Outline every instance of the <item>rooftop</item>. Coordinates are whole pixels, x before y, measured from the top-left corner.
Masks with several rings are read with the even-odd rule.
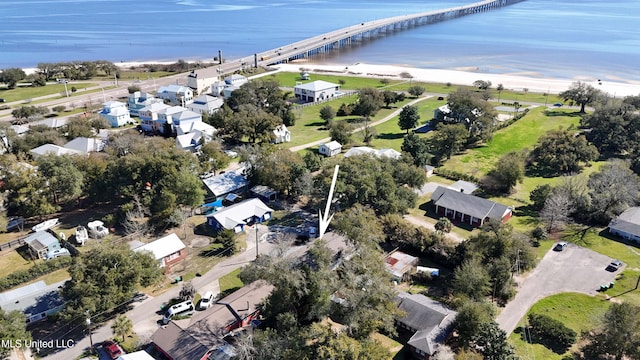
[[[203,180],[205,185],[211,192],[214,196],[219,197],[247,186],[249,182],[248,182],[243,173],[245,168],[240,168],[240,169],[229,171],[223,174],[204,179]]]
[[[609,227],[626,233],[635,235],[640,237],[640,207],[631,207],[625,211],[616,218],[609,223]]]
[[[157,261],[167,256],[177,252],[187,247],[184,244],[175,233],[171,234],[151,242],[139,247],[138,247],[133,250],[137,252],[144,251],[150,251],[154,256]]]
[[[19,288],[5,292],[0,294],[0,307],[5,311],[10,311],[17,310],[25,313],[27,317],[44,312],[64,304],[63,300],[59,293],[59,289],[67,280],[48,285],[42,280],[35,283],[23,286]]]
[[[339,87],[340,85],[321,80],[318,80],[299,85],[296,85],[295,88],[304,90],[315,91],[320,91]]]
[[[438,186],[431,196],[431,199],[435,205],[439,206],[472,216],[478,219],[490,218],[495,219],[502,219],[505,214],[509,209],[507,206],[469,194],[443,187]]]
[[[260,199],[252,198],[222,209],[206,217],[212,217],[226,229],[233,229],[240,224],[246,224],[246,220],[254,216],[261,217],[268,212],[272,212],[273,210],[263,203]]]
[[[30,246],[35,250],[39,250],[44,249],[49,247],[49,245],[58,243],[58,239],[53,235],[47,231],[38,231],[27,236],[24,240]]]

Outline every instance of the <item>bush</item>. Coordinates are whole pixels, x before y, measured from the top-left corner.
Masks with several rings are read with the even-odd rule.
[[[561,322],[546,315],[533,313],[528,315],[529,325],[528,329],[533,342],[541,344],[559,354],[565,353],[575,342],[577,338],[577,333],[573,330],[567,327]]]
[[[17,271],[10,274],[4,278],[0,279],[0,291],[3,291],[32,280],[36,278],[47,274],[70,265],[72,261],[72,257],[61,257],[47,261],[39,263],[30,268],[31,269]]]
[[[55,112],[59,112],[58,113],[65,111],[66,107],[65,105],[59,105],[54,107],[51,109]]]
[[[461,180],[478,183],[481,180],[476,177],[472,175],[467,174],[451,170],[442,168],[435,168],[434,173],[451,180]]]

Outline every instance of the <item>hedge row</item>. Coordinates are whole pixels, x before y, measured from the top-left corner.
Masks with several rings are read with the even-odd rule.
[[[44,262],[41,262],[28,269],[14,272],[5,277],[0,280],[0,291],[3,291],[32,280],[43,275],[45,275],[70,265],[72,261],[72,258],[68,256],[64,256]]]
[[[530,334],[533,342],[539,343],[559,354],[565,353],[576,341],[577,337],[577,333],[573,330],[567,327],[561,322],[546,315],[530,313],[528,317]]]
[[[467,174],[456,171],[451,170],[442,168],[436,168],[434,171],[436,174],[451,180],[461,180],[478,183],[481,180],[476,177],[472,175]]]

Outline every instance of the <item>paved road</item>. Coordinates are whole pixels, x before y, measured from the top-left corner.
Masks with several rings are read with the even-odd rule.
[[[534,270],[520,281],[517,294],[506,306],[498,316],[496,320],[500,327],[509,334],[514,331],[520,321],[534,303],[553,294],[567,292],[577,292],[594,296],[601,285],[610,283],[621,270],[614,273],[604,270],[611,260],[606,256],[574,244],[568,244],[564,251],[560,252],[549,250]]]

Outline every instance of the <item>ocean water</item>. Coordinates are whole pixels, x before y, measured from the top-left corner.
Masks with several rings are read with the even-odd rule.
[[[0,0],[0,68],[15,67],[34,67],[40,62],[106,59],[114,62],[127,61],[175,60],[212,60],[221,49],[224,58],[230,60],[277,47],[338,28],[386,17],[439,9],[471,2],[455,0],[435,0],[431,1],[403,0],[393,3],[383,0],[263,0]],[[318,60],[327,63],[356,63],[395,64],[426,68],[469,69],[493,73],[515,73],[543,77],[622,79],[640,81],[640,2],[635,0],[528,0],[499,10],[473,15],[397,33]]]

